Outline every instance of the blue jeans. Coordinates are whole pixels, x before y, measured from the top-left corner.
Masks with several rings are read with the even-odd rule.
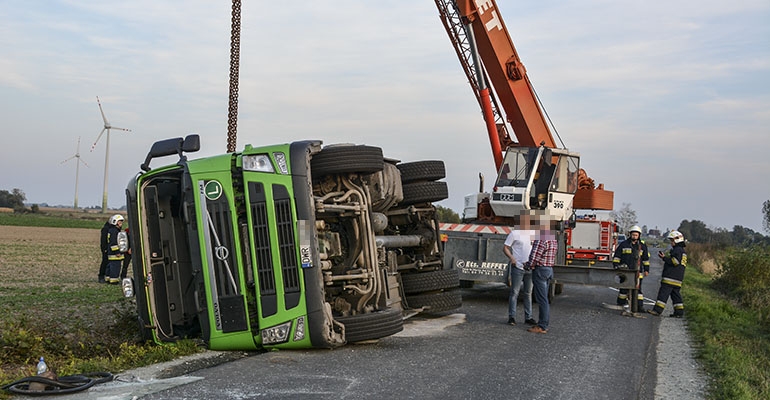
[[[539,319],[538,324],[542,329],[547,330],[549,325],[550,309],[548,301],[548,286],[549,282],[553,277],[553,267],[548,267],[538,266],[533,270],[532,277],[535,295],[539,308]]]
[[[518,297],[523,284],[524,310],[525,320],[532,319],[532,289],[533,285],[532,280],[532,275],[531,271],[520,270],[512,265],[510,271],[511,275],[511,285],[509,295],[509,307],[508,312],[510,318],[515,318]]]

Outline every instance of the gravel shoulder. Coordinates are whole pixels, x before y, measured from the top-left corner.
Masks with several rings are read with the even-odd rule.
[[[655,392],[655,399],[661,400],[665,399],[692,400],[705,399],[708,378],[702,370],[695,357],[695,350],[686,328],[686,319],[681,319],[666,317],[671,311],[667,311],[661,319],[659,327],[659,339],[656,352],[657,362],[657,382]],[[670,303],[665,310],[672,310],[673,308]]]

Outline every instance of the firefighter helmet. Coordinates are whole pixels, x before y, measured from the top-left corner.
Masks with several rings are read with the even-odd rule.
[[[669,232],[667,236],[668,239],[673,240],[675,244],[682,243],[685,239],[682,233],[676,230]]]
[[[119,214],[115,214],[110,218],[109,223],[116,226],[118,223],[119,222],[124,220],[124,218],[123,216]]]
[[[637,225],[633,225],[629,230],[629,236],[630,234],[630,233],[635,232],[639,233],[641,235],[642,233],[641,228]]]

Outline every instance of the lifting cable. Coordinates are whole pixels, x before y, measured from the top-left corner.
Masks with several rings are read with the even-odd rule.
[[[228,112],[228,127],[227,152],[231,153],[235,152],[237,133],[238,99],[240,44],[241,20],[241,0],[232,0],[231,41],[230,70],[229,103]]]

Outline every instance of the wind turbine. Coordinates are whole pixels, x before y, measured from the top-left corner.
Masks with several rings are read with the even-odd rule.
[[[76,152],[73,156],[61,162],[63,164],[73,159],[76,159],[76,176],[75,187],[74,208],[78,210],[78,193],[79,171],[79,166],[81,162],[87,167],[89,167],[87,163],[83,160],[82,160],[79,152],[80,142],[80,137],[78,137],[78,142]]]
[[[104,184],[102,204],[102,212],[107,213],[107,204],[108,172],[109,154],[110,132],[112,130],[119,130],[128,132],[132,131],[129,129],[121,128],[110,125],[103,111],[99,98],[97,97],[97,101],[104,123],[104,127],[96,139],[91,148],[91,152],[93,152],[100,138],[101,138],[105,131],[107,132],[106,139],[105,164],[104,173]]]

